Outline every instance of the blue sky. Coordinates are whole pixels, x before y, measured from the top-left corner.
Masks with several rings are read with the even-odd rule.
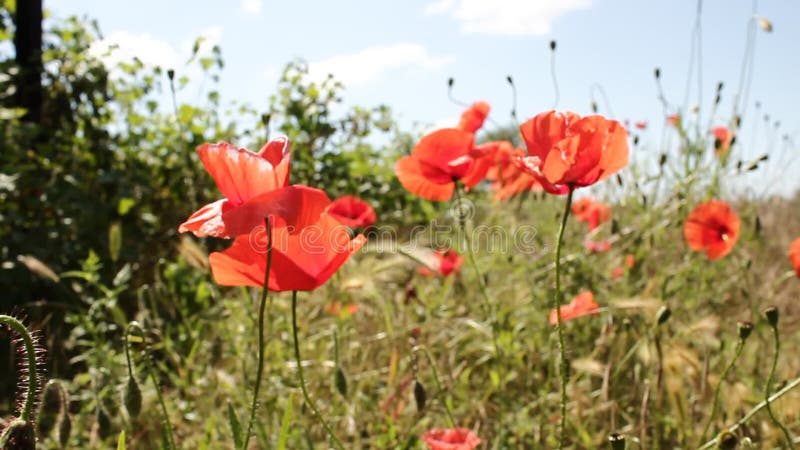
[[[103,0],[45,0],[45,6],[58,16],[77,14],[97,19],[106,38],[146,61],[179,68],[189,55],[192,40],[201,34],[222,47],[225,65],[220,88],[224,99],[242,101],[265,109],[283,64],[297,56],[307,60],[318,74],[331,72],[346,83],[346,103],[371,106],[383,103],[390,105],[403,125],[454,123],[462,109],[446,98],[446,79],[455,77],[455,96],[463,101],[486,100],[492,104],[494,120],[505,124],[511,107],[511,94],[504,77],[512,74],[518,86],[518,115],[524,118],[553,107],[554,94],[551,82],[549,40],[558,40],[556,70],[561,93],[557,108],[589,114],[591,86],[598,84],[605,89],[615,119],[646,120],[650,128],[642,134],[643,152],[657,153],[662,140],[663,115],[652,74],[655,66],[661,67],[665,95],[672,104],[683,107],[692,33],[697,5],[694,1],[588,0],[412,0],[402,2],[375,0],[305,1],[237,0],[224,1],[152,0],[114,2]],[[794,110],[800,103],[800,64],[797,59],[800,36],[800,2],[788,0],[764,0],[758,3],[758,14],[772,21],[774,33],[756,32],[755,62],[749,100],[738,151],[750,158],[768,151],[780,153],[780,135],[786,134],[800,144],[800,119]],[[702,6],[702,65],[704,122],[718,81],[724,81],[723,101],[715,124],[724,125],[731,115],[732,98],[739,85],[739,75],[753,3],[741,0],[706,0]],[[783,180],[770,185],[769,190],[787,192],[797,186],[800,170],[797,158],[784,155],[792,164],[773,160],[766,175]],[[771,132],[754,118],[765,113],[782,122],[778,132]],[[601,114],[611,115],[598,96]],[[763,106],[758,115],[752,106],[757,99]],[[695,87],[688,103],[697,101]]]

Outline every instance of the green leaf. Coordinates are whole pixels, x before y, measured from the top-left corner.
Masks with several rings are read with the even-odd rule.
[[[111,260],[115,263],[118,259],[122,244],[122,235],[121,224],[118,222],[113,222],[109,228],[108,236],[109,242],[109,252]]]
[[[293,411],[294,398],[291,394],[288,398],[288,401],[281,423],[280,433],[277,446],[277,450],[286,450],[286,447],[289,435],[290,427]]]
[[[118,201],[117,209],[119,216],[125,216],[131,209],[135,205],[135,201],[130,198],[123,198]]]
[[[126,450],[126,445],[125,440],[126,442],[125,432],[126,431],[122,430],[119,435],[117,445],[117,450]]]
[[[243,438],[241,424],[239,420],[235,410],[231,402],[229,401],[227,406],[228,408],[228,417],[232,432],[234,441],[235,448],[241,448],[243,444]]]

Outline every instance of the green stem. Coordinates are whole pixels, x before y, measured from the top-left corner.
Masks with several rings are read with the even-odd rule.
[[[292,291],[292,331],[296,363],[298,376],[302,392],[305,402],[311,409],[317,419],[323,427],[336,448],[340,450],[344,450],[344,446],[334,433],[328,424],[320,413],[311,399],[307,391],[301,359],[297,334],[296,306],[297,302],[297,291]]]
[[[484,282],[483,276],[477,264],[471,240],[467,230],[465,217],[461,212],[458,205],[462,199],[459,187],[457,184],[455,191],[456,195],[456,207],[459,225],[464,237],[460,244],[466,244],[469,263],[478,280],[478,284],[484,305],[485,312],[489,314],[491,323],[491,334],[495,356],[500,360],[500,349],[496,334],[498,323],[495,310],[493,306]]]
[[[419,347],[423,352],[428,360],[431,368],[434,380],[436,387],[440,394],[444,394],[445,392],[440,381],[434,360],[429,352],[426,347]],[[452,428],[456,428],[456,423],[448,402],[446,398],[443,402],[448,420],[449,423]]]
[[[36,351],[33,339],[31,335],[27,329],[20,321],[13,317],[5,315],[0,315],[0,324],[8,326],[22,338],[26,354],[28,370],[28,382],[23,409],[20,415],[20,419],[26,422],[30,422],[33,411],[36,393],[38,392],[38,374],[36,366]]]
[[[704,442],[717,411],[719,403],[719,396],[721,392],[721,387],[727,376],[734,366],[742,351],[745,340],[739,338],[735,351],[734,357],[726,367],[723,372],[715,389],[712,406],[712,409],[699,440],[700,442]]]
[[[158,401],[162,410],[163,424],[167,438],[167,442],[169,450],[177,450],[173,433],[173,429],[169,417],[168,412],[155,371],[154,367],[151,360],[151,355],[148,343],[144,337],[144,331],[138,323],[134,321],[129,323],[126,328],[126,333],[125,337],[126,343],[126,355],[128,358],[129,371],[131,366],[131,361],[129,357],[127,345],[132,329],[136,329],[142,334],[142,340],[145,350],[145,361],[150,378],[154,386]]]
[[[553,307],[556,311],[557,322],[556,326],[559,344],[560,372],[561,383],[560,390],[560,400],[561,412],[559,438],[559,449],[563,449],[566,432],[566,410],[567,398],[566,387],[568,380],[567,365],[563,332],[562,327],[562,317],[560,308],[562,297],[560,276],[561,270],[561,265],[560,263],[563,237],[570,212],[574,190],[571,186],[566,199],[564,212],[561,221],[556,244],[555,267],[555,293],[553,303]]]
[[[244,438],[242,449],[247,450],[255,418],[261,381],[263,376],[265,347],[264,342],[264,319],[269,290],[268,285],[272,261],[272,221],[271,217],[265,217],[265,225],[267,237],[267,246],[266,267],[262,292],[259,305],[258,324],[258,351],[257,374],[250,410],[248,424]]]
[[[781,429],[784,435],[790,449],[794,450],[795,449],[791,435],[788,430],[778,419],[774,414],[771,407],[770,390],[774,377],[780,352],[780,339],[777,326],[772,326],[774,341],[774,355],[769,375],[766,383],[765,396],[766,410],[773,423]]]

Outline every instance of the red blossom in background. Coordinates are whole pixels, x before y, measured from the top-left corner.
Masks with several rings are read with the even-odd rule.
[[[560,306],[561,316],[562,323],[568,320],[576,318],[585,315],[590,314],[599,309],[599,305],[594,300],[594,294],[590,291],[583,291],[575,297],[573,299],[570,303]],[[549,318],[549,324],[556,326],[558,323],[557,312],[554,308],[550,313]]]
[[[517,155],[517,164],[540,182],[545,191],[554,194],[566,194],[569,190],[590,185],[607,178],[628,165],[629,151],[626,131],[619,122],[596,115],[581,117],[575,113],[550,111],[538,115],[521,125],[520,130],[528,151],[528,156]]]
[[[446,276],[459,271],[463,263],[463,257],[461,256],[455,251],[451,249],[441,249],[434,254],[433,267],[429,268],[424,266],[418,268],[417,272],[422,275],[427,276]]]
[[[798,277],[800,277],[800,238],[796,238],[790,245],[789,250],[789,257],[792,265]]]
[[[611,208],[607,205],[601,202],[597,202],[590,197],[584,197],[574,202],[571,207],[572,214],[578,221],[587,223],[588,229],[591,232],[601,224],[611,220]]]
[[[714,146],[715,152],[718,156],[723,156],[730,152],[731,147],[735,139],[735,135],[726,127],[716,127],[711,131],[715,138]]]
[[[672,114],[672,115],[667,116],[666,121],[667,124],[672,126],[676,128],[678,128],[680,125],[681,120],[680,115],[676,114]]]
[[[648,125],[646,121],[638,121],[634,124],[637,129],[644,130],[646,129]]]
[[[623,276],[627,269],[632,269],[635,265],[635,257],[632,255],[626,255],[624,262],[624,266],[618,266],[613,269],[611,273],[611,279],[617,279]]]
[[[457,428],[455,429],[432,429],[422,435],[422,439],[430,450],[473,450],[482,442],[471,430],[464,428]]]
[[[227,238],[248,233],[255,227],[263,223],[264,217],[273,216],[276,220],[275,227],[291,225],[296,230],[316,221],[330,201],[324,191],[300,185],[289,186],[290,155],[288,138],[280,137],[269,141],[257,154],[227,143],[202,144],[197,151],[202,162],[225,198],[206,205],[191,215],[179,228],[179,232],[193,232],[197,237],[208,236]]]
[[[345,195],[334,200],[325,211],[335,218],[341,223],[352,228],[365,228],[373,225],[376,221],[376,213],[370,204],[355,196],[349,195]]]
[[[358,304],[352,303],[348,303],[343,307],[342,303],[338,301],[333,301],[326,306],[325,311],[329,314],[333,316],[340,316],[344,312],[348,316],[353,314],[359,310]]]
[[[689,215],[684,226],[684,236],[691,250],[696,251],[705,251],[708,258],[712,260],[720,258],[730,253],[739,237],[740,219],[728,204],[722,201],[713,200],[697,206]]]
[[[591,252],[596,253],[605,252],[611,249],[611,244],[609,240],[598,241],[594,241],[590,239],[584,240],[584,245],[585,249]]]

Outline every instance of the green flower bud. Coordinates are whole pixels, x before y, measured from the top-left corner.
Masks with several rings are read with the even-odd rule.
[[[123,400],[126,408],[130,417],[137,417],[141,411],[142,401],[142,394],[139,386],[134,376],[130,376],[128,380]]]
[[[771,327],[776,328],[778,324],[779,318],[779,312],[777,308],[772,306],[764,310],[764,314],[767,320]]]
[[[414,396],[417,408],[420,412],[424,410],[427,398],[426,391],[422,383],[415,379],[414,386]]]

